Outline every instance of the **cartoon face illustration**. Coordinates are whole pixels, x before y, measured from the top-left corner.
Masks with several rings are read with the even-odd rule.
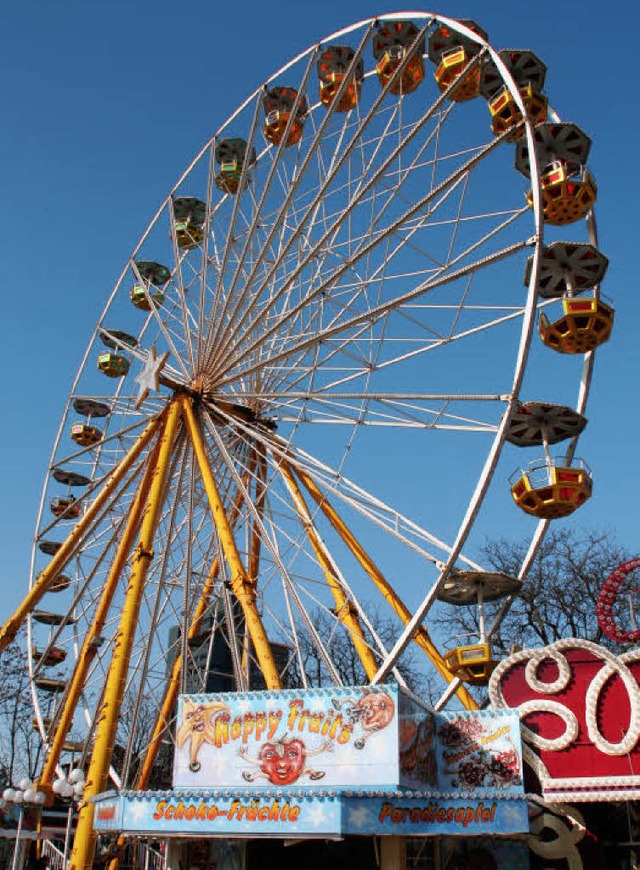
[[[486,774],[486,770],[483,761],[477,756],[471,756],[471,758],[461,763],[458,769],[458,783],[454,779],[453,786],[458,785],[462,788],[475,788],[482,785]]]
[[[257,758],[252,758],[244,748],[238,749],[238,754],[246,761],[258,766],[259,770],[252,773],[245,771],[241,774],[246,781],[251,782],[259,778],[264,778],[275,785],[287,785],[293,783],[302,775],[308,775],[310,779],[315,780],[325,777],[325,771],[314,770],[306,764],[308,757],[327,751],[332,751],[334,745],[329,741],[323,741],[319,746],[308,750],[303,741],[299,739],[286,740],[282,738],[274,742],[267,742],[261,747]]]
[[[366,731],[380,730],[385,727],[392,721],[394,713],[394,704],[391,698],[387,695],[383,693],[371,693],[363,697],[358,704],[362,711],[360,722]]]
[[[228,715],[229,709],[224,703],[216,702],[201,704],[185,699],[183,704],[182,715],[182,723],[177,731],[176,740],[178,748],[182,749],[186,742],[190,740],[190,760],[189,769],[193,772],[200,770],[201,765],[197,758],[203,744],[208,743],[213,745],[215,741],[215,735],[213,723],[213,718],[220,713]]]
[[[267,743],[261,749],[258,757],[261,762],[261,770],[266,773],[271,783],[289,784],[297,780],[303,768],[305,760],[305,747],[301,740],[295,739],[287,742]]]
[[[333,699],[332,703],[335,709],[340,709],[343,705],[347,705],[347,715],[352,724],[359,722],[364,732],[363,736],[353,742],[356,749],[363,749],[370,735],[383,729],[392,721],[395,711],[395,706],[391,697],[383,692],[360,690],[364,692],[360,699],[347,698],[341,700]]]

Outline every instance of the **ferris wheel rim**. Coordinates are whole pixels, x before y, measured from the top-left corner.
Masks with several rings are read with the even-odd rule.
[[[319,44],[310,47],[283,66],[262,85],[233,113],[207,142],[189,165],[160,207],[128,261],[98,321],[97,330],[103,328],[104,318],[128,273],[135,266],[135,259],[155,224],[170,205],[173,197],[199,160],[204,157],[215,141],[233,122],[244,108],[248,107],[264,88],[297,63],[307,57],[312,57]],[[531,342],[534,315],[536,310],[535,295],[538,268],[537,257],[543,243],[543,224],[541,216],[540,189],[540,174],[537,160],[532,160],[532,183],[536,229],[535,236],[534,262],[523,319],[523,325],[517,362],[510,393],[506,398],[508,408],[517,400],[527,360],[527,352]],[[507,85],[511,85],[516,103],[522,99],[513,78],[491,46],[472,31],[452,19],[428,13],[398,12],[364,20],[334,33],[326,38],[325,42],[339,38],[380,20],[397,20],[408,18],[448,23],[486,48],[504,75]],[[486,486],[480,487],[477,507],[465,517],[456,537],[447,565],[441,579],[443,583],[450,568],[458,557],[471,527],[483,493],[490,484],[505,436],[506,416],[495,435],[494,444],[490,452],[491,462],[486,475]],[[71,391],[52,453],[52,467],[72,399],[93,345],[91,339]],[[526,133],[531,154],[535,154],[532,125],[526,117]],[[586,403],[587,384],[584,378],[578,403]],[[40,516],[44,508],[46,497],[46,481],[41,500]],[[31,574],[33,579],[35,568],[35,544]],[[546,529],[546,521],[541,521],[537,529]],[[586,365],[592,366],[592,354]],[[32,693],[36,689],[32,679]],[[148,321],[154,316],[152,311]]]

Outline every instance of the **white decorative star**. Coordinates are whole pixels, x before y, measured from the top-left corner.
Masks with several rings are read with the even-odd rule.
[[[313,827],[321,827],[327,820],[327,814],[324,806],[320,804],[316,804],[310,808],[307,814],[309,823]]]
[[[135,408],[139,409],[146,399],[150,391],[158,391],[159,387],[159,375],[167,360],[170,355],[168,351],[158,358],[155,346],[152,346],[148,354],[146,362],[141,372],[135,377],[135,381],[139,384],[139,390]]]
[[[143,801],[134,801],[127,807],[127,813],[132,820],[139,821],[145,817],[147,813],[147,804]]]
[[[368,809],[364,806],[354,807],[349,809],[349,823],[352,828],[362,829],[369,821],[370,815]]]

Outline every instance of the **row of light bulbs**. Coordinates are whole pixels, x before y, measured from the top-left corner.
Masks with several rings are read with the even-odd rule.
[[[37,789],[37,784],[28,778],[24,778],[19,782],[17,790],[8,786],[2,793],[2,804],[22,804],[43,805],[45,801],[45,793]],[[83,793],[85,782],[84,772],[79,767],[70,771],[67,777],[60,777],[53,783],[52,790],[58,797],[80,799]]]

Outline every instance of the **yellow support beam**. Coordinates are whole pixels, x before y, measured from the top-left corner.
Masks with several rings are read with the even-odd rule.
[[[376,586],[405,626],[410,622],[412,614],[377,567],[373,561],[316,484],[312,477],[296,466],[295,473],[313,499]],[[422,648],[443,678],[450,684],[454,678],[446,666],[444,659],[431,639],[425,627],[420,625],[413,638],[414,642]],[[465,687],[461,684],[456,691],[458,697],[465,708],[469,710],[478,709],[478,704]],[[288,466],[287,460],[281,459],[282,466]]]
[[[131,573],[105,685],[103,700],[96,717],[97,723],[95,742],[88,769],[83,801],[80,807],[72,852],[68,870],[92,870],[96,839],[93,827],[94,806],[90,800],[105,789],[115,740],[129,665],[148,568],[154,555],[153,542],[161,512],[166,482],[180,417],[180,404],[174,400],[167,410],[165,427],[160,440],[157,462],[154,470],[140,531],[139,541],[131,559]]]
[[[161,739],[170,721],[176,703],[180,688],[182,665],[182,651],[176,656],[166,688],[163,700],[136,783],[136,790],[146,790],[160,745]],[[200,632],[204,615],[209,605],[216,581],[219,575],[220,563],[216,555],[203,586],[200,597],[193,614],[191,624],[187,633],[187,642],[192,641]],[[230,522],[233,525],[242,505],[243,499],[242,493],[239,491],[234,508],[234,512]]]
[[[208,459],[200,430],[193,411],[190,398],[183,395],[182,404],[184,417],[194,450],[224,554],[231,573],[231,588],[242,608],[246,623],[267,688],[272,689],[282,688],[278,670],[273,657],[272,649],[256,604],[256,584],[248,576],[237,549],[230,522],[225,511]]]
[[[266,467],[265,450],[263,445],[254,445],[251,450],[248,468],[249,479],[257,469],[255,488],[255,497],[253,503],[258,516],[252,516],[247,572],[251,582],[257,585],[262,541],[259,527],[263,516],[266,491],[265,483],[266,477]],[[249,658],[251,650],[250,638],[245,624],[242,639],[242,651],[241,670],[249,676]]]
[[[146,790],[156,761],[162,738],[171,719],[180,689],[182,665],[182,654],[180,651],[175,658],[167,685],[161,708],[158,714],[146,753],[135,786],[136,790]],[[209,603],[219,571],[219,561],[216,557],[204,585],[187,637],[188,641],[196,637],[200,629],[203,617]],[[125,843],[125,837],[121,834],[118,839],[116,855],[109,863],[108,870],[118,870],[120,863],[121,851]]]
[[[40,575],[15,612],[0,629],[0,654],[15,637],[26,617],[37,605],[47,591],[51,582],[61,571],[73,556],[78,546],[103,508],[157,429],[160,422],[159,418],[154,418],[140,435],[132,447],[115,468],[80,520],[72,530],[60,548]]]
[[[261,544],[260,531],[258,527],[263,515],[266,492],[265,482],[266,478],[266,466],[265,451],[263,446],[253,448],[249,470],[250,475],[257,465],[257,470],[254,505],[258,516],[253,518],[252,531],[251,530],[248,569],[248,575],[252,582],[257,582],[259,567]]]
[[[279,467],[308,538],[324,574],[336,604],[336,615],[347,629],[368,679],[372,680],[380,667],[366,641],[357,611],[352,601],[347,598],[325,546],[314,525],[311,514],[288,464],[283,461]]]
[[[122,572],[130,553],[148,495],[157,459],[158,444],[150,454],[145,471],[129,511],[126,524],[90,627],[86,635],[65,695],[62,702],[62,708],[55,732],[39,782],[39,787],[47,796],[49,804],[53,799],[52,784],[61,753],[68,734],[72,726],[77,705],[84,687],[89,668],[98,650],[98,640],[104,627]]]
[[[136,790],[146,790],[156,761],[162,738],[171,720],[180,689],[182,668],[182,652],[179,652],[174,661],[163,699],[136,783]],[[219,560],[216,556],[206,579],[187,634],[187,642],[193,640],[200,632],[204,615],[209,605],[216,581],[219,575]],[[117,842],[117,855],[109,862],[108,870],[118,870],[121,856],[120,852],[124,845],[125,839],[121,834]],[[231,521],[233,525],[243,502],[243,495],[240,491],[234,507],[234,513]]]

